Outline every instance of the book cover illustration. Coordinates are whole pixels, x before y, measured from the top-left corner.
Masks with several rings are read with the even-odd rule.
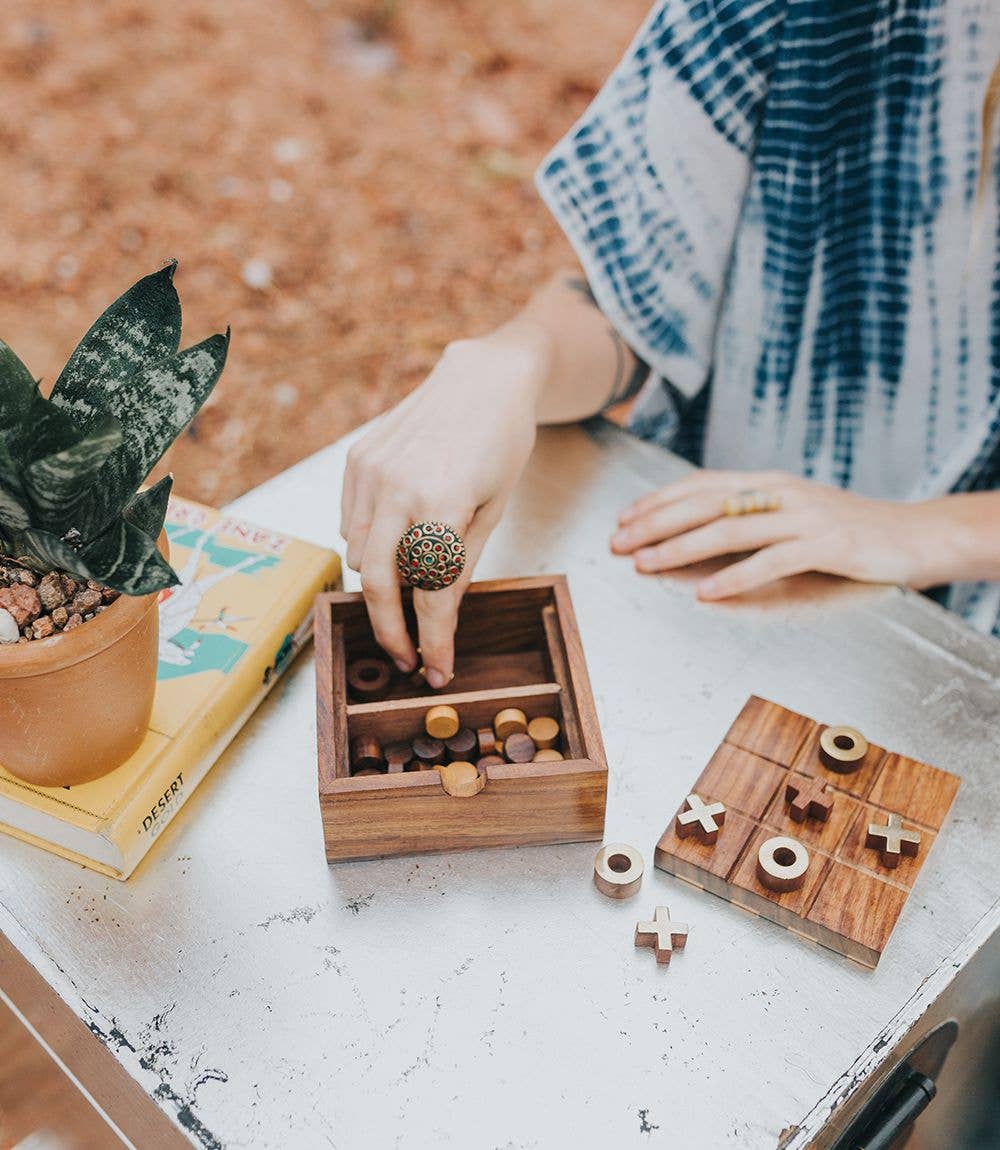
[[[130,838],[117,844],[129,855],[140,848],[134,837],[151,841],[170,820],[225,745],[312,634],[311,604],[316,593],[337,581],[340,562],[332,552],[177,497],[170,502],[165,526],[170,542],[171,562],[181,582],[160,593],[157,688],[149,730],[140,748],[123,765],[102,778],[75,787],[44,788],[26,784],[0,769],[0,821],[16,835],[20,828],[36,842],[51,835],[33,818],[26,827],[9,801],[34,814],[45,814],[93,835]]]

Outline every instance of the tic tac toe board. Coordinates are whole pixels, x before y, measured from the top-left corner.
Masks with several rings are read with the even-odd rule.
[[[721,801],[727,806],[725,821],[713,846],[676,833],[674,816],[654,851],[656,866],[872,968],[876,965],[948,813],[961,781],[957,776],[871,744],[859,768],[847,775],[827,768],[819,759],[819,740],[825,725],[756,696],[750,698],[691,790],[706,802]],[[757,878],[756,863],[760,844],[776,835],[786,835],[805,844],[811,860],[801,888],[780,893],[767,888]],[[916,857],[903,857],[894,870],[883,865],[878,851],[865,846],[868,823],[885,823],[887,814],[900,814],[905,825],[919,830],[922,839]],[[784,789],[794,775],[818,777],[828,784],[835,802],[827,820],[794,821],[788,812]]]

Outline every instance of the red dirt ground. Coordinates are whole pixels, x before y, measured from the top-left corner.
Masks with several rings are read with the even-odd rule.
[[[547,274],[570,259],[570,249],[535,194],[530,177],[539,159],[586,105],[646,13],[649,0],[367,0],[197,0],[99,2],[7,0],[0,40],[3,91],[0,259],[0,333],[37,374],[51,381],[97,312],[134,280],[176,256],[187,344],[232,324],[231,361],[210,403],[168,457],[180,493],[218,504],[237,495],[391,404],[426,375],[447,339],[484,330],[504,318]]]

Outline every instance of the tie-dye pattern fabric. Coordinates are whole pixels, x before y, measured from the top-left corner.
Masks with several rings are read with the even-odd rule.
[[[1000,50],[1000,5],[990,0],[660,0],[622,61],[586,113],[543,163],[538,175],[539,190],[574,244],[600,306],[654,373],[636,402],[632,429],[707,466],[746,469],[778,467],[875,496],[904,499],[1000,487],[1000,215],[991,193],[976,237],[972,235],[983,95]],[[950,588],[946,601],[979,629],[1000,634],[1000,584]]]

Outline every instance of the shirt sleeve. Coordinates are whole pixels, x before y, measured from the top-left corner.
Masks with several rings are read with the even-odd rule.
[[[711,368],[713,335],[736,230],[751,169],[754,146],[779,41],[786,0],[659,0],[615,71],[579,121],[544,160],[535,177],[539,191],[576,250],[598,304],[629,346],[686,400],[702,389]]]

